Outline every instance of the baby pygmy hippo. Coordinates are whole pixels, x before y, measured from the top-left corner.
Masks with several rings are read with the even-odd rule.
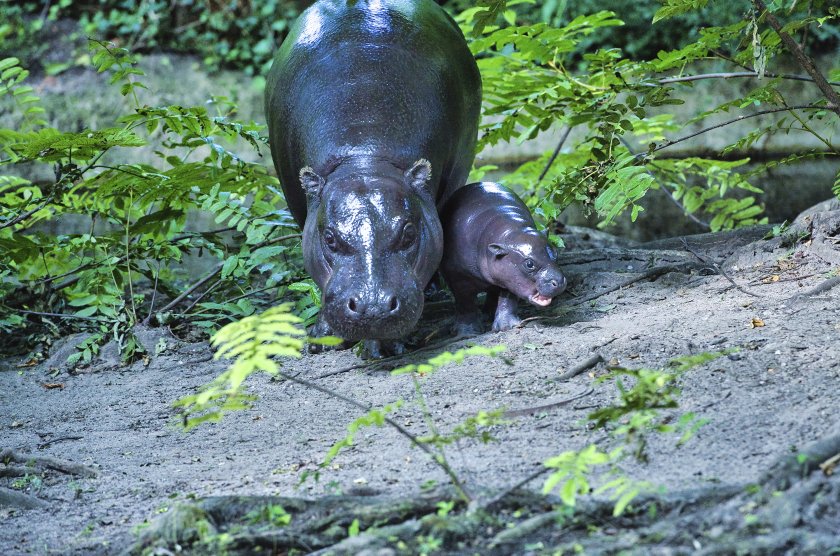
[[[517,296],[537,306],[547,307],[566,287],[566,279],[555,263],[556,255],[545,234],[538,231],[527,207],[517,195],[505,187],[493,182],[480,182],[467,185],[453,193],[441,212],[444,235],[444,254],[440,269],[454,295],[457,315],[455,332],[459,334],[476,334],[481,332],[481,314],[476,303],[477,293],[487,292],[486,310],[495,312],[492,331],[508,330],[521,322],[516,314]]]

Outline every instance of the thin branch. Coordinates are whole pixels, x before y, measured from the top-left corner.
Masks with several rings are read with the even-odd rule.
[[[726,72],[699,74],[690,76],[674,77],[661,79],[656,82],[660,85],[684,82],[689,82],[708,79],[722,79],[759,77],[759,73],[755,71],[746,71],[744,72]],[[784,74],[778,74],[766,72],[762,75],[766,77],[809,82],[815,82],[813,78],[804,75]],[[840,82],[828,82],[833,86],[840,86]]]
[[[146,317],[142,323],[144,326],[148,326],[154,313],[154,308],[156,300],[157,294],[158,282],[160,270],[159,264],[157,271],[155,274],[155,280],[153,288],[152,297],[149,311]]]
[[[443,470],[466,501],[470,502],[472,498],[463,484],[451,468],[439,459],[438,455],[425,443],[421,442],[418,437],[413,434],[391,418],[384,416],[384,421],[408,439],[411,443],[429,456],[433,462]],[[283,378],[290,381],[315,390],[367,412],[371,410],[373,406],[364,404],[318,384],[310,381],[286,374],[282,370],[277,373]]]
[[[713,261],[707,260],[695,251],[689,246],[687,241],[683,238],[682,241],[684,249],[693,255],[705,265],[707,265],[717,273],[726,279],[737,289],[743,293],[755,297],[760,297],[762,296],[746,289],[738,284],[723,270],[721,266]]]
[[[739,116],[731,120],[705,128],[699,131],[677,139],[667,141],[661,145],[654,148],[651,152],[656,152],[673,145],[690,139],[703,134],[709,131],[723,127],[750,118],[768,114],[788,111],[813,109],[822,110],[826,109],[826,106],[816,105],[803,105],[789,106],[778,108],[765,110],[750,114]],[[641,152],[637,157],[645,156]]]
[[[184,292],[173,300],[158,312],[164,313],[169,311],[184,301],[190,295],[198,289],[206,284],[222,271],[224,263],[219,263],[210,273],[191,286]],[[254,246],[255,249],[290,239],[300,237],[301,233],[294,233],[263,241]]]
[[[212,271],[195,283],[160,310],[159,313],[165,313],[171,310],[185,300],[190,295],[198,289],[212,280],[215,276],[221,272],[224,266],[224,263],[219,263]]]
[[[541,182],[547,174],[560,152],[572,129],[572,126],[567,126],[564,131],[560,138],[556,147],[552,155],[546,164],[546,165],[539,176],[537,180],[537,184]]]
[[[303,236],[301,233],[294,233],[282,236],[271,239],[265,241],[256,246],[257,248],[266,246],[291,239]]]
[[[762,0],[752,0],[757,9],[762,10],[768,24],[772,27],[787,49],[793,56],[797,62],[812,78],[829,103],[828,107],[840,117],[840,94],[833,89],[831,85],[817,68],[813,61],[802,48],[788,33],[784,32],[781,24],[772,12],[768,10],[765,4]]]
[[[220,278],[210,286],[203,292],[198,296],[184,309],[183,314],[187,314],[204,298],[223,282]]]
[[[20,309],[15,309],[16,312],[38,316],[43,316],[60,318],[84,320],[98,321],[102,320],[98,317],[84,316],[65,314],[62,314],[46,312],[42,312],[32,311]]]
[[[693,214],[688,212],[682,204],[678,201],[667,187],[659,188],[684,215],[705,229],[711,229],[710,224],[700,219]],[[624,137],[619,136],[620,141],[630,153],[634,152],[629,143]],[[657,178],[651,171],[645,168],[646,173],[655,179]],[[638,155],[634,155],[634,158],[638,158]]]
[[[41,205],[24,213],[20,215],[8,222],[4,223],[0,226],[0,230],[13,226],[17,224],[22,221],[27,219],[53,202],[53,197],[48,197]]]

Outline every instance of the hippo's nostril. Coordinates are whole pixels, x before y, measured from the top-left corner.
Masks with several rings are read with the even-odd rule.
[[[397,310],[399,306],[399,302],[396,296],[392,296],[390,300],[389,308],[391,312],[393,312]]]
[[[558,282],[556,279],[552,279],[550,283],[553,288],[557,288],[558,286]]]
[[[355,299],[354,298],[350,298],[348,302],[348,307],[350,311],[354,313],[359,312],[358,310],[357,312],[358,305]]]

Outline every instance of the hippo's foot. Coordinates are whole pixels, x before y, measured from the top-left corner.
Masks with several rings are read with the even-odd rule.
[[[522,322],[516,314],[517,302],[515,296],[504,289],[499,296],[492,328],[493,332],[504,331],[516,327]]]
[[[452,332],[458,337],[467,337],[476,336],[482,333],[484,328],[482,325],[481,315],[477,312],[472,314],[458,316],[455,323],[452,328]]]
[[[395,340],[364,340],[360,356],[364,359],[381,359],[386,357],[405,354],[406,349],[403,343]]]
[[[326,336],[333,336],[334,334],[332,329],[326,321],[319,319],[316,324],[311,327],[308,331],[308,335],[313,338],[318,338]],[[345,342],[337,346],[326,346],[318,344],[308,344],[308,352],[314,354],[337,349],[346,349],[352,346],[352,343]]]
[[[497,314],[492,326],[492,330],[496,332],[508,330],[517,327],[522,321],[514,314],[499,315]]]

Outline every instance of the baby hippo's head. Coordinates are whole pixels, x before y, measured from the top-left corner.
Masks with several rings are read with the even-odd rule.
[[[530,227],[522,231],[505,237],[503,241],[491,243],[487,246],[487,268],[494,284],[537,306],[545,307],[551,303],[554,297],[562,293],[566,287],[566,279],[556,263],[556,255],[545,235]]]

